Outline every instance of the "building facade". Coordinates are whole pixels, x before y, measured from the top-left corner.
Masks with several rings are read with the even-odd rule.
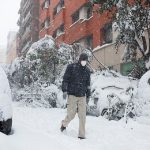
[[[25,54],[33,42],[36,42],[39,38],[39,0],[21,0],[19,12],[18,12],[20,15],[20,17],[17,23],[19,27],[18,35],[19,39],[19,44],[17,48],[17,55],[20,55]]]
[[[79,0],[81,1],[73,0],[40,0],[40,30],[39,34],[40,38],[44,37],[46,34],[51,35],[55,38],[58,43],[64,42],[70,44],[74,44],[72,43],[78,42],[82,44],[86,47],[89,48],[89,47],[93,49],[94,48],[98,46],[103,44],[112,42],[112,34],[111,29],[112,31],[111,21],[107,16],[107,12],[102,15],[101,15],[97,13],[93,13],[93,8],[91,5],[90,0]]]
[[[7,39],[7,45],[6,58],[6,62],[7,64],[11,64],[13,61],[17,56],[17,32],[13,31],[10,31],[8,34]]]

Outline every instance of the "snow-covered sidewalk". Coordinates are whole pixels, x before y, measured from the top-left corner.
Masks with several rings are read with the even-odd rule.
[[[87,116],[86,129],[86,136],[88,138],[84,140],[80,140],[77,138],[78,134],[78,119],[77,114],[75,119],[71,122],[65,133],[60,133],[60,126],[61,120],[66,116],[66,110],[60,109],[54,109],[34,108],[20,107],[14,104],[13,125],[14,134],[9,136],[3,135],[5,134],[0,133],[0,149],[3,150],[150,150],[150,124],[148,124],[149,119],[146,121],[139,118],[138,121],[129,120],[128,124],[126,125],[123,119],[120,121],[109,121],[101,117],[93,117]]]

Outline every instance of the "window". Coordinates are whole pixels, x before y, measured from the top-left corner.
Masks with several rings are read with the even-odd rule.
[[[45,0],[42,5],[42,7],[41,5],[42,9],[46,9],[49,8],[50,2],[50,0]]]
[[[41,28],[42,30],[45,26],[45,23],[43,23],[45,22],[41,23]]]
[[[93,11],[92,7],[88,6],[90,7],[87,7],[87,19],[91,17],[93,15]]]
[[[45,0],[41,6],[43,11],[43,9],[47,9],[48,8],[50,4],[50,0]]]
[[[63,6],[64,8],[64,0],[60,0],[60,1],[56,7],[54,9],[53,15],[55,16],[62,8]]]
[[[110,24],[106,24],[102,30],[103,40],[103,44],[110,43],[112,43],[112,23],[108,23]]]
[[[79,20],[79,16],[80,12],[78,11],[76,11],[72,16],[72,23],[73,23]]]
[[[57,13],[57,7],[55,7],[53,12],[53,16],[55,16]]]
[[[59,28],[55,30],[53,34],[53,38],[57,38],[55,37],[59,36],[64,33],[64,24],[62,24]]]
[[[62,24],[57,30],[57,36],[62,35],[60,34],[64,33],[64,24]]]
[[[56,36],[57,31],[58,30],[54,31],[53,36],[53,38],[56,38],[57,34]]]
[[[64,5],[64,0],[60,0],[60,4],[62,8]]]
[[[41,6],[41,7],[43,11],[44,7],[45,3],[43,2]]]
[[[93,10],[91,6],[91,4],[90,6],[88,2],[87,4],[86,4],[83,6],[72,15],[72,23],[76,22],[80,19],[87,19],[91,17],[92,15]]]
[[[86,42],[87,48],[93,48],[93,36],[91,35],[87,37],[86,38]]]
[[[49,27],[50,23],[50,17],[47,17],[45,21],[45,28],[47,29]]]
[[[88,49],[91,48],[92,50],[93,46],[93,35],[88,35],[90,36],[87,36],[83,38],[78,41],[77,42],[84,46],[84,47]]]
[[[41,23],[41,29],[46,28],[47,29],[49,27],[50,23],[50,17],[47,17],[43,23]]]
[[[50,0],[45,0],[45,8],[48,8],[50,4]]]

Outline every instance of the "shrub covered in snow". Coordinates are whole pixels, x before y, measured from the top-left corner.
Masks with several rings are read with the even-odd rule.
[[[62,92],[57,86],[53,84],[47,85],[48,84],[37,85],[37,83],[33,85],[29,87],[30,86],[27,86],[21,89],[17,89],[13,88],[13,100],[15,101],[19,101],[20,103],[20,105],[35,107],[43,107],[47,108],[56,107],[60,108],[64,106],[62,96]]]
[[[80,53],[85,52],[89,55],[90,55],[90,51],[89,51],[77,43],[72,45],[65,44],[61,44],[60,46],[57,45],[54,39],[50,36],[45,35],[45,37],[34,43],[32,45],[26,55],[15,59],[10,68],[8,75],[13,91],[13,100],[18,101],[23,101],[24,104],[27,103],[27,105],[41,106],[48,107],[59,107],[64,106],[63,102],[58,101],[61,100],[62,99],[58,94],[62,96],[60,88],[61,88],[62,77],[64,73],[66,67],[68,63],[76,62]],[[59,96],[59,100],[58,99]]]

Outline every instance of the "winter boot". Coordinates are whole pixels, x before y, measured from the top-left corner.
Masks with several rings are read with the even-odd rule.
[[[64,130],[66,130],[66,126],[65,128],[62,124],[60,129],[62,133]]]
[[[78,137],[80,140],[85,139],[85,137]]]

